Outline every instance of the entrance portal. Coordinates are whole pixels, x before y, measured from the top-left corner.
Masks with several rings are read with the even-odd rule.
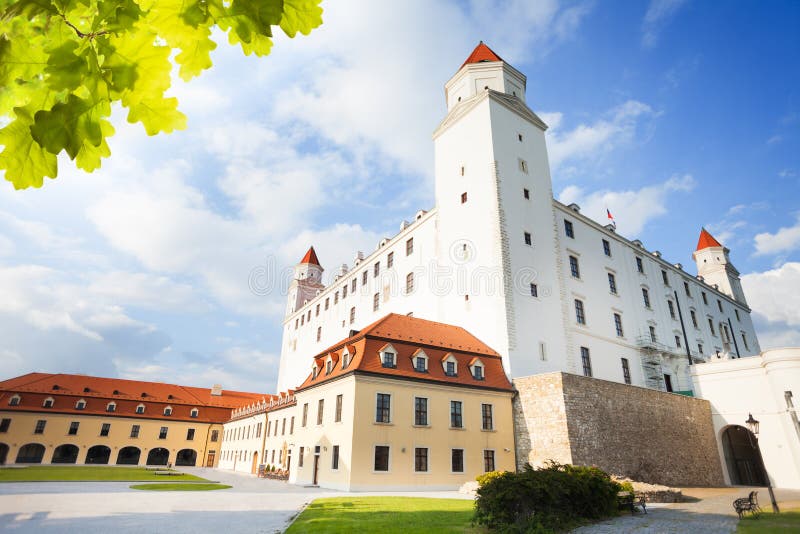
[[[760,454],[756,437],[747,429],[741,426],[735,425],[726,428],[722,434],[722,443],[727,467],[731,482],[733,485],[767,486],[767,479],[761,465]]]
[[[169,451],[164,448],[154,448],[149,451],[147,459],[147,465],[167,465],[169,456]]]

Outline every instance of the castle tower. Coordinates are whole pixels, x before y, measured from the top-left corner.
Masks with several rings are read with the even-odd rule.
[[[565,354],[562,311],[559,303],[552,187],[544,133],[547,126],[525,103],[526,77],[481,42],[445,86],[447,115],[433,134],[435,149],[435,196],[438,213],[438,260],[452,275],[452,288],[438,299],[440,320],[480,332],[483,340],[503,355],[506,369],[515,377],[553,370],[554,361],[546,361],[530,348],[546,343],[551,354]],[[532,282],[543,292],[532,299]]]
[[[702,227],[696,250],[692,255],[697,265],[698,275],[703,277],[706,283],[717,286],[719,290],[746,306],[747,304],[742,288],[738,271],[731,263],[729,257],[729,249],[720,244],[706,229]]]
[[[294,276],[289,286],[287,309],[287,315],[291,314],[304,305],[305,302],[312,299],[317,293],[325,287],[322,283],[322,274],[324,270],[320,264],[313,246],[308,249],[302,260],[294,267]]]

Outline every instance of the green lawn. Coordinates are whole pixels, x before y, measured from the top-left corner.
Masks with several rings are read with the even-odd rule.
[[[800,532],[800,509],[784,510],[780,514],[775,514],[771,512],[765,512],[760,515],[758,519],[748,516],[738,522],[737,533],[752,534],[765,534],[795,532]]]
[[[185,481],[209,482],[206,479],[183,473],[170,476],[156,475],[154,471],[149,471],[144,468],[138,467],[91,466],[30,466],[18,468],[0,468],[0,482],[56,481]]]
[[[129,486],[130,488],[139,490],[160,491],[207,491],[225,489],[231,488],[233,486],[213,483],[161,483],[159,484],[142,484]]]
[[[317,534],[361,532],[400,533],[484,533],[484,529],[472,526],[473,504],[471,500],[404,497],[343,497],[317,499],[306,508],[288,529],[286,534],[296,534],[310,532]]]

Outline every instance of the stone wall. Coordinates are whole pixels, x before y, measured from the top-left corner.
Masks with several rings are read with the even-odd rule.
[[[713,430],[710,406],[707,401],[675,394],[565,373],[550,373],[515,379],[514,384],[518,391],[514,405],[518,467],[529,461],[532,465],[541,465],[549,459],[579,465],[595,465],[610,473],[629,477],[639,481],[677,486],[723,486],[724,482]]]

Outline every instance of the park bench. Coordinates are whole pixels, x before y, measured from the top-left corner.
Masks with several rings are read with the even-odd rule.
[[[753,516],[757,518],[762,511],[758,503],[757,497],[758,491],[751,491],[747,498],[737,498],[732,504],[739,518],[742,519],[745,513],[749,512]]]
[[[637,513],[636,512],[637,507],[641,509],[643,513],[647,514],[646,501],[644,495],[640,494],[638,495],[634,493],[626,491],[618,492],[617,500],[619,509],[625,509],[630,510],[631,514]]]

